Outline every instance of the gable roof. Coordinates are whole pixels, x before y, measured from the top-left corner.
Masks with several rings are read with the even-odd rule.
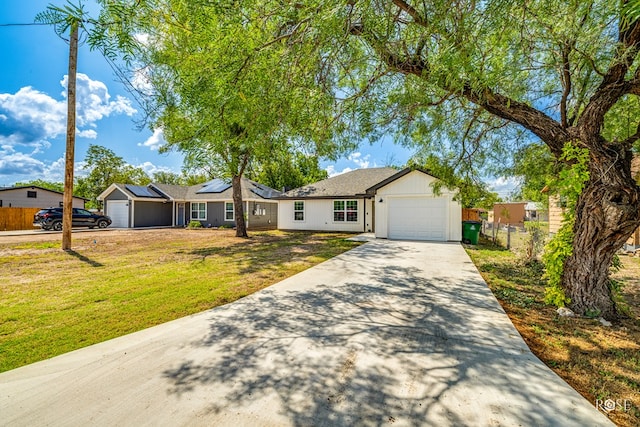
[[[294,189],[282,194],[278,199],[323,198],[364,197],[368,189],[385,180],[397,174],[399,170],[388,167],[374,168],[360,169],[352,171]]]
[[[439,179],[436,177],[427,170],[422,169],[418,168],[414,169],[408,167],[404,169],[397,172],[393,175],[375,184],[367,189],[366,192],[369,194],[375,194],[376,190],[381,188],[414,171],[420,172],[434,178]]]
[[[64,193],[59,191],[33,185],[27,185],[25,186],[4,187],[0,187],[0,192],[5,191],[17,190],[24,189],[36,189],[46,191],[57,194],[62,195],[64,195]],[[87,201],[89,200],[89,199],[82,197],[74,195],[73,194],[73,198],[80,199]]]

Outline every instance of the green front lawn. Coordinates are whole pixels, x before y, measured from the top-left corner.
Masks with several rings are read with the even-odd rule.
[[[80,234],[74,235],[74,251],[67,253],[59,249],[59,240],[5,244],[0,244],[0,372],[8,370],[227,303],[257,291],[358,245],[344,240],[347,234],[287,233],[275,231],[251,233],[251,239],[237,239],[232,230],[167,230],[111,231],[84,237]],[[51,239],[60,239],[60,235],[51,235]]]

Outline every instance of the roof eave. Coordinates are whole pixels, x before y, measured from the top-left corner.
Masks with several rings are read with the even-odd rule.
[[[429,171],[425,169],[421,168],[405,168],[397,173],[367,189],[366,192],[371,195],[375,194],[376,191],[381,188],[412,172],[417,171],[425,174],[439,180],[439,178],[435,176]]]

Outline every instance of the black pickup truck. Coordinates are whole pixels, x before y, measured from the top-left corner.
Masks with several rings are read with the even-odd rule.
[[[87,210],[79,208],[73,208],[72,223],[72,227],[107,228],[112,222],[110,217],[93,213]],[[63,208],[57,208],[51,207],[38,211],[34,216],[33,226],[38,226],[45,230],[53,230],[58,231],[62,230],[63,212]]]

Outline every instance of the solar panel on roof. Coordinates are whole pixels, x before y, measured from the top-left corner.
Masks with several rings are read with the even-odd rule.
[[[215,179],[204,184],[202,188],[196,192],[197,194],[208,193],[220,193],[226,190],[232,186],[231,184],[221,179]]]
[[[254,193],[262,198],[267,199],[274,197],[273,196],[278,193],[274,190],[256,183],[255,182],[254,186],[255,187],[250,190]]]
[[[124,187],[133,194],[138,197],[157,198],[162,198],[164,197],[151,189],[145,186],[129,185],[128,184]]]

